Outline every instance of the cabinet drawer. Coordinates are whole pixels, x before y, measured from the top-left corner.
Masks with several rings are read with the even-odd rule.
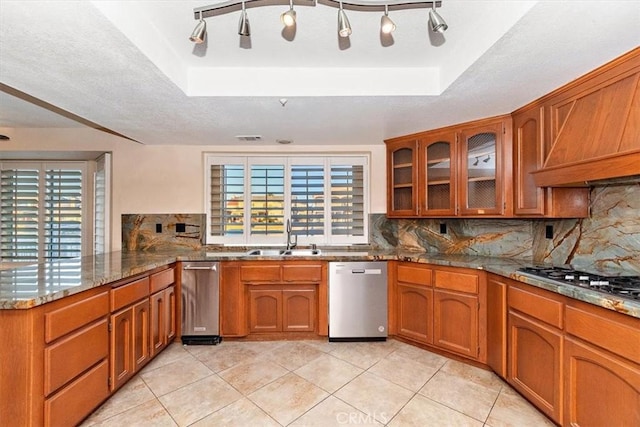
[[[150,293],[152,294],[165,288],[174,283],[175,279],[175,274],[174,267],[166,270],[150,275]]]
[[[115,288],[111,289],[111,311],[116,311],[139,300],[149,296],[149,278],[146,277]]]
[[[250,282],[274,282],[281,281],[281,269],[280,265],[267,265],[263,266],[253,265],[251,266],[241,266],[240,273],[241,281]]]
[[[434,286],[437,288],[442,288],[457,291],[478,294],[479,280],[478,275],[454,272],[435,270],[434,273]]]
[[[51,398],[46,400],[44,406],[45,426],[67,426],[78,425],[82,419],[88,415],[103,401],[109,396],[108,379],[108,362],[105,360],[89,371]]]
[[[74,378],[108,356],[108,336],[107,319],[102,320],[44,349],[44,386],[45,396],[49,395]]]
[[[56,339],[108,314],[109,310],[109,305],[108,290],[102,293],[55,310],[45,314],[45,342],[50,343]]]
[[[428,268],[424,268],[416,266],[398,265],[397,268],[397,281],[399,282],[415,284],[427,286],[431,286],[432,282],[432,270]]]
[[[508,290],[508,305],[510,309],[514,309],[520,312],[542,321],[557,328],[562,329],[563,325],[563,303],[555,299],[538,294],[545,292],[537,289],[535,293],[527,291],[518,287],[510,286]]]
[[[319,265],[288,265],[284,264],[283,267],[283,280],[286,282],[300,282],[304,281],[309,282],[319,282],[322,277],[322,267]]]
[[[640,363],[640,320],[635,328],[603,317],[595,313],[591,313],[571,306],[566,306],[566,332],[580,338],[594,345],[598,346],[625,358],[631,360],[636,363]]]

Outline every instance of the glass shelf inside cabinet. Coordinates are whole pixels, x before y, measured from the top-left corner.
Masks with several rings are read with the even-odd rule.
[[[491,208],[495,207],[496,193],[496,134],[491,132],[475,134],[468,139],[467,154],[467,172],[468,170],[467,181],[468,208]]]
[[[444,141],[440,141],[430,144],[427,148],[427,209],[431,210],[442,209],[450,209],[451,193],[451,143]]]

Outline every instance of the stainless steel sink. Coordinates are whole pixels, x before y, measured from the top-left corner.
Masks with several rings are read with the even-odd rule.
[[[251,256],[278,256],[282,255],[286,252],[285,250],[273,249],[253,249],[246,252],[246,255]]]
[[[292,249],[284,251],[283,255],[288,256],[309,256],[320,255],[321,251],[318,249]]]
[[[321,251],[318,249],[291,249],[287,250],[275,249],[253,249],[246,252],[246,256],[309,256],[320,255]]]

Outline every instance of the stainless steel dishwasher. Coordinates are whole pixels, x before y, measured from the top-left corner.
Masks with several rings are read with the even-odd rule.
[[[378,261],[372,262],[329,262],[329,341],[384,341],[387,337],[387,263]]]
[[[183,263],[182,272],[182,319],[181,339],[183,344],[216,344],[221,342],[219,326],[219,262],[192,261]]]

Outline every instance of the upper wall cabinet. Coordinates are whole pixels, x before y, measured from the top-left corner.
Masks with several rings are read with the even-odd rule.
[[[387,204],[387,211],[389,216],[402,217],[418,216],[418,176],[419,164],[418,157],[418,141],[410,139],[408,140],[399,140],[392,144],[387,144],[387,175],[388,179]]]
[[[589,200],[589,189],[584,187],[578,188],[569,187],[563,188],[544,188],[536,186],[532,173],[541,168],[545,157],[544,130],[544,109],[539,103],[535,103],[513,113],[513,166],[514,172],[513,183],[514,217],[551,217],[556,218],[565,217],[576,218],[588,216]]]
[[[640,47],[540,99],[545,111],[546,146],[544,164],[540,170],[533,172],[536,186],[546,187],[579,184],[583,185],[587,181],[615,178],[640,174]]]
[[[388,180],[387,217],[452,217],[460,215],[467,216],[502,216],[510,212],[510,190],[511,170],[510,142],[511,128],[509,115],[472,122],[385,141],[387,146]]]

